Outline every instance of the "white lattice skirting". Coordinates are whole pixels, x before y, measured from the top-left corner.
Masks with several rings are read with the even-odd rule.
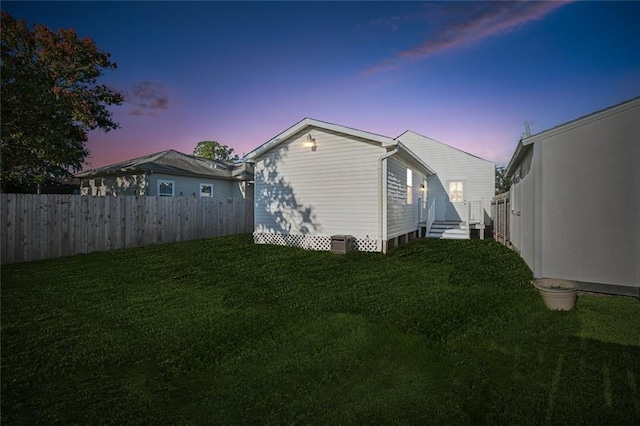
[[[331,236],[292,235],[288,235],[269,233],[254,233],[253,234],[254,243],[259,244],[264,244],[281,245],[298,247],[310,250],[320,250],[327,251],[331,250]],[[379,247],[379,241],[366,238],[354,238],[353,247],[356,251],[377,252],[381,251]]]

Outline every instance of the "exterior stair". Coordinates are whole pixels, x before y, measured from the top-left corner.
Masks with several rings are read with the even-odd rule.
[[[442,221],[434,221],[427,236],[428,238],[451,239],[469,239],[468,231],[466,222]]]

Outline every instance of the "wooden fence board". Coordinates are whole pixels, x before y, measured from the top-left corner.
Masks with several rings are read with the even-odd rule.
[[[16,219],[16,194],[2,194],[1,203],[2,201],[2,216],[7,219],[3,224],[3,228],[6,228],[6,245],[3,250],[2,259],[3,264],[15,261],[15,254],[16,248],[15,241]]]
[[[510,234],[509,236],[510,226],[510,193],[508,192],[496,196],[492,200],[492,208],[491,208],[493,219],[493,238],[497,241],[511,248]]]
[[[54,208],[48,213],[53,222],[53,227],[50,231],[49,239],[51,246],[51,251],[54,257],[61,257],[61,238],[62,234],[61,213],[61,198],[59,194],[54,194],[52,198],[53,198],[53,204]]]
[[[70,238],[70,223],[72,219],[72,212],[70,208],[70,203],[66,197],[60,196],[60,209],[59,213],[60,219],[60,236],[59,240],[60,248],[60,256],[65,256],[73,253],[69,251],[68,242]]]
[[[24,230],[26,227],[25,221],[26,219],[26,211],[24,207],[26,202],[26,196],[24,197],[18,197],[16,201],[16,227],[15,240],[16,246],[15,261],[20,262],[25,261],[24,257],[25,251],[25,235]]]
[[[0,260],[2,264],[35,260],[89,252],[189,240],[241,233],[253,232],[253,200],[235,199],[217,199],[193,197],[162,197],[128,196],[99,197],[72,195],[0,194],[0,219],[1,255]]]
[[[7,213],[5,208],[0,211],[0,259],[2,262],[6,262],[7,248]],[[2,206],[6,205],[5,197],[6,199],[6,194],[0,194],[0,202]]]

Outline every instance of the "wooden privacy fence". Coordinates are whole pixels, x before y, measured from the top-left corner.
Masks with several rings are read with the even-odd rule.
[[[506,192],[498,195],[493,198],[491,207],[493,222],[493,238],[497,241],[509,247],[511,246],[510,237],[510,193]]]
[[[113,196],[97,197],[74,195],[0,194],[1,220],[1,263],[14,263],[76,254],[125,248],[252,232],[253,228],[253,200],[229,198],[220,199],[189,197]]]

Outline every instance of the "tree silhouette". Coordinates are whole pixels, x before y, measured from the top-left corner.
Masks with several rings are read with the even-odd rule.
[[[193,153],[196,157],[206,158],[214,160],[227,161],[231,161],[235,162],[239,161],[239,156],[234,153],[234,149],[227,146],[228,145],[223,145],[216,141],[201,141],[195,146]]]
[[[124,99],[121,94],[106,86],[96,83],[105,70],[116,69],[116,63],[110,61],[110,55],[98,49],[93,40],[87,37],[79,39],[74,29],[61,29],[56,33],[41,25],[28,27],[24,20],[16,20],[3,10],[1,17],[1,56],[0,113],[2,118],[0,128],[1,162],[0,166],[3,189],[24,187],[41,183],[52,177],[64,177],[80,170],[89,152],[86,146],[88,131],[98,129],[106,132],[118,127],[107,108],[110,105],[120,105]]]

